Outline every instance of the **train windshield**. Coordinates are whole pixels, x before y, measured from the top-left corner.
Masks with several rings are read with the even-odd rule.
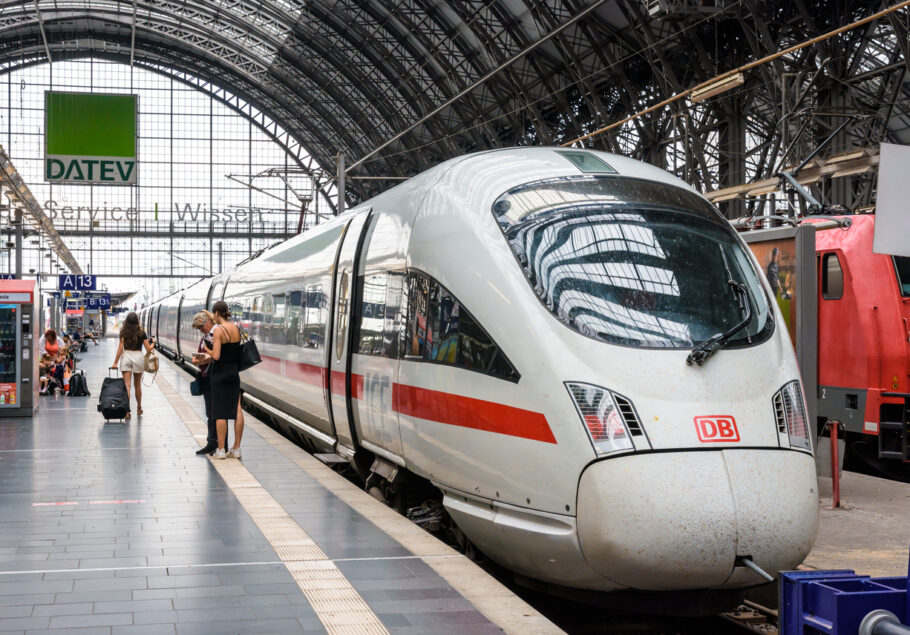
[[[727,341],[726,347],[741,347],[765,341],[773,331],[773,315],[755,267],[730,225],[702,198],[682,188],[651,181],[614,177],[576,177],[526,184],[507,193],[494,202],[493,212],[531,286],[548,310],[569,327],[589,337],[619,345],[653,348],[689,348],[731,328],[745,318],[731,278],[747,290],[752,320]]]

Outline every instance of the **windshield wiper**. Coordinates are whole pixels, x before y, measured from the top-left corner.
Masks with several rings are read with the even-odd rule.
[[[752,316],[752,311],[745,285],[734,280],[727,258],[722,246],[718,245],[728,279],[727,284],[731,286],[736,294],[738,307],[743,316],[742,320],[726,331],[715,334],[695,347],[686,358],[687,365],[701,365],[716,352],[725,346],[731,338],[750,323]]]

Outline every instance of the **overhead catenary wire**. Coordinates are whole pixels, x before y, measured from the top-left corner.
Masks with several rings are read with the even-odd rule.
[[[910,6],[910,0],[904,1],[846,25],[777,52],[753,61],[721,74],[709,80],[683,91],[645,109],[577,138],[562,144],[563,147],[570,146],[598,135],[602,134],[640,117],[663,108],[668,105],[686,97],[699,90],[733,76],[807,47],[821,42],[858,27],[872,22]]]

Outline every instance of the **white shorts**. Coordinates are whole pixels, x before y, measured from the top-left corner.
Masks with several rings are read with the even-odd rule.
[[[143,351],[124,350],[121,357],[119,367],[121,372],[131,372],[139,374],[143,373],[145,370],[145,357]]]

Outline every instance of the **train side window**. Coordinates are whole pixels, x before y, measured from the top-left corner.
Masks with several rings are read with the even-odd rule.
[[[844,282],[843,277],[843,272],[837,254],[833,253],[823,255],[823,274],[822,289],[823,299],[832,300],[840,299],[843,295]]]
[[[408,315],[407,340],[405,356],[426,358],[427,340],[427,300],[429,281],[426,277],[418,274],[409,274],[408,279],[408,304],[409,310]]]
[[[458,338],[459,318],[461,311],[461,305],[447,289],[435,281],[431,281],[429,294],[428,309],[428,360],[453,364],[456,358]]]
[[[265,294],[262,298],[261,312],[262,314],[261,321],[265,324],[271,324],[273,315],[273,298],[271,294]]]
[[[401,335],[404,330],[404,306],[404,289],[407,278],[404,272],[389,272],[385,306],[385,315],[383,325],[383,354],[388,357],[398,359],[401,346]]]
[[[273,306],[272,329],[271,339],[274,344],[283,345],[287,343],[287,335],[286,331],[287,317],[287,296],[284,292],[273,294],[274,303]]]
[[[311,285],[307,287],[304,299],[305,305],[303,309],[303,340],[301,344],[303,348],[316,349],[321,349],[324,343],[326,323],[325,296],[322,290],[322,285]]]
[[[383,355],[383,331],[388,280],[388,273],[383,273],[360,277],[359,299],[360,311],[358,330],[356,337],[357,345],[356,351],[361,354],[370,355]]]
[[[249,313],[245,309],[242,299],[237,299],[235,298],[228,302],[228,307],[232,320],[241,328],[245,330],[247,328],[244,322],[245,316]]]
[[[902,296],[910,296],[910,257],[902,256],[893,256],[893,260],[896,272],[898,278],[898,282]]]
[[[505,355],[468,310],[442,285],[422,274],[412,273],[407,277],[408,307],[406,357],[410,359],[421,358],[427,361],[457,366],[515,382],[520,379],[520,375]]]
[[[301,303],[304,296],[302,290],[292,290],[287,294],[286,321],[286,344],[294,346],[299,345],[300,335],[300,331],[302,326],[300,318],[302,309]]]
[[[465,367],[485,370],[491,367],[497,352],[497,348],[490,337],[481,328],[470,314],[464,313],[460,318],[457,364]]]
[[[355,338],[356,350],[359,354],[398,358],[401,327],[401,300],[403,291],[404,275],[390,271],[366,276],[361,276],[359,280],[358,297],[359,314]]]

